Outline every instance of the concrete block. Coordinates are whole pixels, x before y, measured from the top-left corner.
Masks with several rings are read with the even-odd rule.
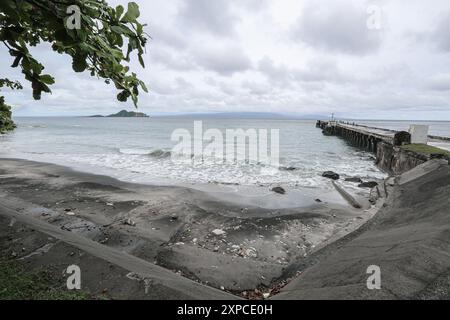
[[[409,133],[411,134],[411,143],[414,143],[427,144],[428,140],[428,136],[429,126],[427,125],[421,125],[413,124],[415,125],[410,125]]]

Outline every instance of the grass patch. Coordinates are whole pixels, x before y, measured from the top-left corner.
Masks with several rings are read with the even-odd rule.
[[[0,262],[0,300],[83,300],[91,298],[87,293],[78,290],[70,291],[65,287],[65,282],[63,283],[59,280],[52,279],[50,273],[45,271],[27,271],[18,262],[9,261],[7,262]]]
[[[408,145],[404,145],[400,148],[411,151],[423,154],[431,155],[432,154],[443,155],[449,157],[450,157],[450,152],[436,147],[424,144],[410,144]]]

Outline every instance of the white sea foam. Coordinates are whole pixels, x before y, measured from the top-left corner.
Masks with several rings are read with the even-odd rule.
[[[217,157],[205,158],[203,163],[189,163],[172,161],[170,134],[175,128],[191,126],[191,122],[187,119],[179,122],[159,120],[153,122],[150,127],[147,122],[136,122],[131,119],[123,120],[112,131],[110,122],[106,123],[92,118],[80,119],[44,119],[41,124],[35,120],[21,124],[15,133],[2,141],[1,153],[17,157],[66,165],[77,169],[97,173],[110,174],[123,180],[143,182],[168,181],[175,183],[253,186],[265,188],[269,186],[280,185],[292,188],[317,188],[328,189],[333,188],[328,179],[321,177],[323,171],[332,170],[344,177],[357,176],[367,179],[386,177],[374,164],[370,154],[350,147],[341,139],[334,137],[324,137],[312,122],[286,122],[280,131],[280,159],[282,170],[257,162],[240,161],[236,163],[221,162]],[[209,126],[222,128],[235,127],[278,127],[281,123],[266,121],[239,121],[233,123],[216,121]],[[32,135],[28,124],[38,125],[42,129]]]

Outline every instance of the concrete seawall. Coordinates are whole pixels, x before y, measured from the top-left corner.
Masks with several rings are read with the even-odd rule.
[[[448,208],[450,204],[450,167],[446,161],[435,159],[417,167],[397,177],[391,188],[387,202],[373,219],[356,231],[321,250],[309,258],[311,262],[302,271],[301,275],[284,288],[274,299],[450,299],[450,222]],[[369,266],[380,267],[380,289],[370,290],[367,284],[370,275],[367,271]]]
[[[322,129],[323,134],[327,136],[337,136],[341,137],[354,146],[372,152],[376,155],[376,163],[379,168],[392,175],[398,175],[410,170],[421,164],[435,158],[443,158],[443,155],[433,154],[426,154],[404,149],[403,146],[411,143],[411,135],[405,131],[397,131],[360,125],[353,123],[338,121],[324,121],[318,120],[315,127]],[[446,138],[429,136],[431,138],[443,140]]]

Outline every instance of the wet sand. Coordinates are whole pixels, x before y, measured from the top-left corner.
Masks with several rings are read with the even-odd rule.
[[[52,226],[69,233],[138,259],[184,279],[248,298],[257,298],[290,279],[295,273],[296,268],[310,255],[326,245],[355,230],[373,216],[378,208],[356,209],[346,205],[323,202],[305,207],[292,207],[284,208],[264,202],[264,207],[237,199],[232,201],[216,194],[184,187],[142,185],[123,182],[109,177],[77,172],[61,166],[16,159],[0,159],[0,204],[9,210]],[[28,259],[25,253],[19,252],[17,258]],[[57,262],[57,254],[50,256]],[[272,197],[284,197],[275,193]],[[95,250],[89,254],[96,256]]]

